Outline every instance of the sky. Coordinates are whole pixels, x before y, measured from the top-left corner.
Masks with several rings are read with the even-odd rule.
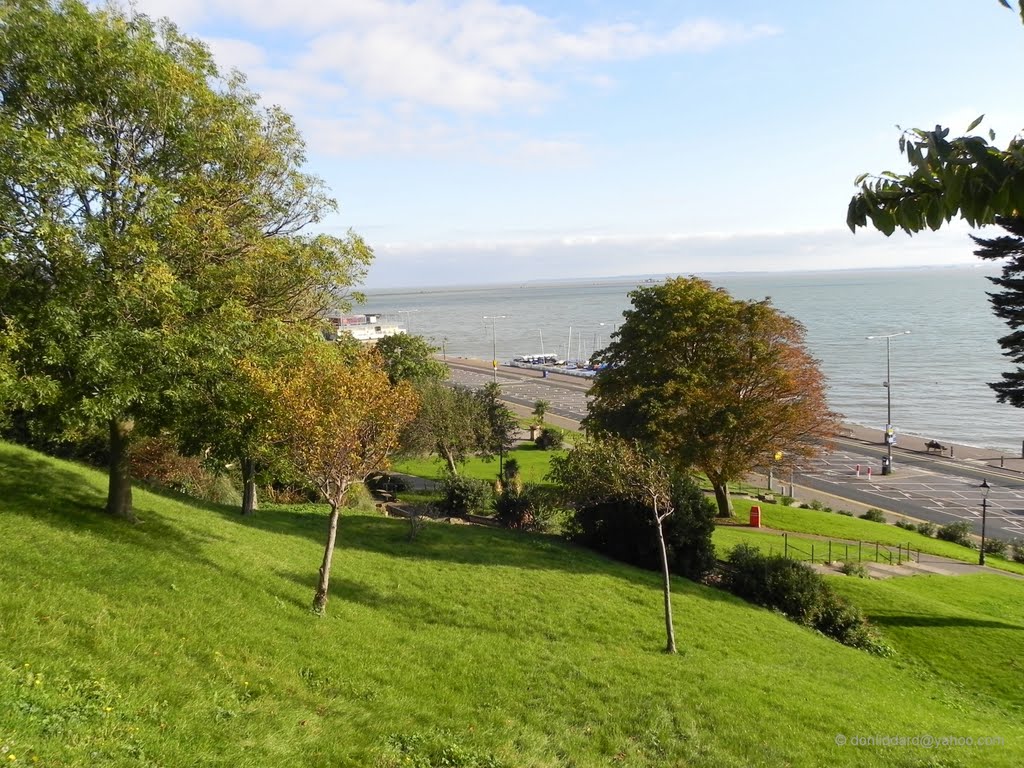
[[[320,228],[336,235],[353,228],[377,254],[365,285],[367,289],[628,275],[917,266],[974,262],[965,225],[911,237],[845,229],[845,214],[857,174],[906,168],[897,146],[901,126],[930,128],[939,123],[961,133],[981,113],[1002,146],[1024,126],[1024,110],[1015,83],[1024,66],[1024,26],[995,0],[861,0],[857,2],[718,0],[520,0],[245,0],[135,0],[139,11],[168,18],[208,44],[221,68],[241,70],[265,104],[281,105],[293,115],[308,144],[308,170],[326,181],[340,207]]]

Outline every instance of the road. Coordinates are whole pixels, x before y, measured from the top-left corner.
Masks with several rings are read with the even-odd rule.
[[[976,533],[982,533],[982,492],[978,486],[986,478],[991,487],[987,500],[986,531],[987,536],[1005,539],[1024,538],[1024,477],[1019,472],[1005,471],[979,464],[899,450],[894,450],[894,473],[888,476],[880,475],[880,459],[886,453],[883,446],[837,437],[831,453],[796,468],[792,481],[801,488],[843,498],[940,525],[963,520],[971,523]],[[539,372],[502,366],[497,371],[497,380],[507,401],[531,408],[540,399],[550,402],[549,412],[577,422],[586,415],[589,381],[559,376],[540,378]],[[494,380],[495,374],[490,368],[478,364],[449,360],[453,383],[475,389]],[[874,469],[869,477],[867,467]]]

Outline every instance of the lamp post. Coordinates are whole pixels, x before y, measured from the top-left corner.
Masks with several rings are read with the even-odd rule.
[[[979,554],[979,565],[984,567],[985,563],[986,520],[987,510],[987,499],[990,489],[987,479],[984,479],[979,487],[983,490],[982,501],[982,521],[981,544]]]
[[[891,364],[890,343],[892,338],[909,334],[909,330],[886,335],[870,335],[865,338],[869,340],[880,339],[886,339],[886,378],[884,385],[887,390],[887,419],[884,437],[887,447],[887,456],[882,468],[882,475],[892,474],[892,446],[895,440],[894,429],[892,424],[891,371]]]
[[[493,379],[494,383],[497,383],[497,367],[498,365],[496,355],[496,338],[495,321],[498,319],[504,319],[509,316],[502,315],[500,316],[483,316],[484,321],[490,318],[492,327],[492,365]]]

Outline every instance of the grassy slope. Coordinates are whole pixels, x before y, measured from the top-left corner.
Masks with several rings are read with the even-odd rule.
[[[856,540],[893,545],[908,545],[921,551],[967,562],[977,562],[977,552],[953,543],[928,537],[890,525],[825,512],[737,498],[733,500],[736,516],[742,521],[748,520],[750,505],[757,504],[761,505],[763,525],[779,530],[824,536],[840,539]],[[1024,574],[1024,564],[989,555],[986,560],[989,565],[1002,569]]]
[[[863,609],[905,660],[914,660],[923,668],[981,696],[1005,702],[1019,710],[1024,710],[1024,691],[1019,684],[1024,665],[1024,581],[997,575],[977,574],[957,577],[927,576],[887,580],[883,582],[836,576],[830,580],[840,591]]]
[[[880,659],[847,648],[711,589],[677,580],[674,601],[681,656],[663,656],[658,578],[545,538],[477,528],[431,525],[411,544],[403,522],[359,514],[343,518],[327,617],[317,620],[309,612],[325,517],[317,508],[264,510],[245,522],[228,509],[196,506],[139,491],[135,499],[143,524],[128,526],[102,517],[103,478],[95,473],[0,443],[0,740],[19,765],[37,756],[41,765],[332,765],[485,765],[490,755],[505,765],[572,766],[924,765],[934,758],[948,766],[977,764],[977,753],[835,747],[833,734],[907,733],[1000,734],[1008,745],[985,753],[986,764],[1012,766],[1024,761],[1024,729],[1011,706],[896,659]]]

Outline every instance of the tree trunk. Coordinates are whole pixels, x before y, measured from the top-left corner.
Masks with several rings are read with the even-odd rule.
[[[450,471],[453,476],[458,476],[457,465],[452,452],[447,450],[443,450],[443,455],[448,465]]]
[[[718,517],[729,518],[733,517],[733,509],[726,483],[712,481],[718,510]]]
[[[244,516],[250,516],[258,508],[255,478],[256,470],[256,463],[254,459],[249,457],[243,457],[240,462],[242,471],[243,491],[241,513]]]
[[[121,421],[114,419],[109,422],[109,477],[107,502],[105,511],[112,516],[133,522],[138,521],[133,512],[132,497],[132,488],[129,463],[129,448],[131,435],[134,425],[132,421]]]
[[[666,630],[667,637],[666,648],[667,653],[676,653],[672,614],[670,584],[670,576],[666,546],[664,538],[662,521],[655,512],[654,514],[658,538],[659,550],[661,559],[663,579],[664,607]]]
[[[313,603],[313,612],[321,616],[325,614],[329,585],[330,573],[339,519],[339,500],[343,494],[339,494],[329,500],[331,509],[329,518],[328,535],[323,560],[319,572],[318,584]]]

